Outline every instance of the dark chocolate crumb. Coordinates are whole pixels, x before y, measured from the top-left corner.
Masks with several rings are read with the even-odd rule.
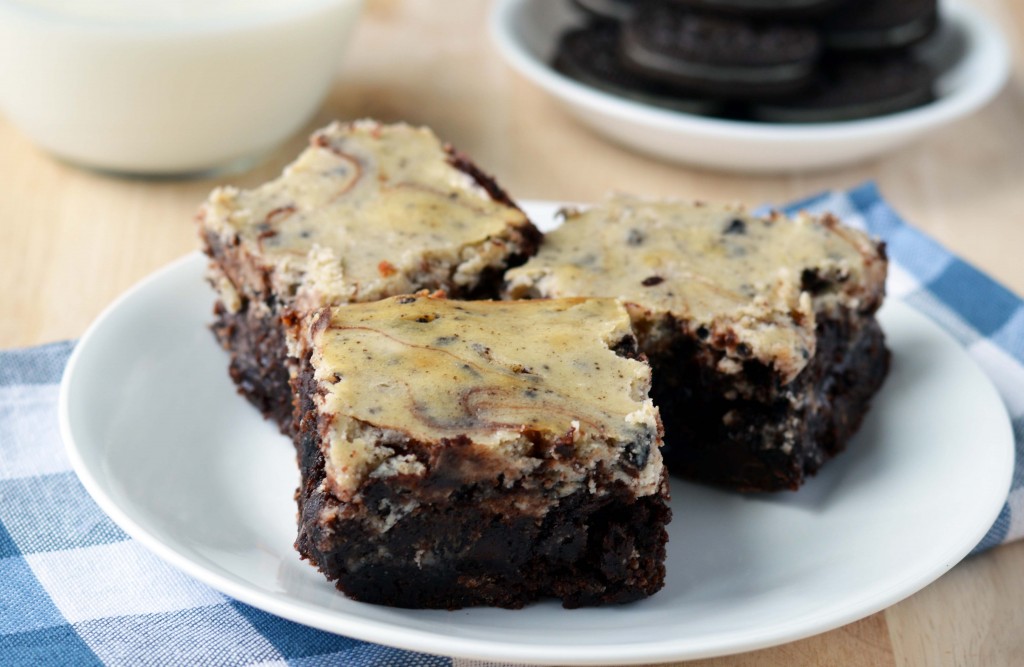
[[[613,346],[611,348],[616,354],[622,357],[634,359],[637,358],[638,352],[638,342],[635,336],[630,334],[625,336]]]
[[[664,278],[660,276],[649,276],[642,281],[642,285],[647,286],[654,286],[664,282]]]
[[[746,233],[746,224],[741,218],[734,218],[729,223],[722,233],[728,235],[741,235]]]
[[[752,355],[752,350],[749,344],[741,342],[736,347],[736,351],[741,357],[748,358]]]
[[[815,295],[821,293],[827,288],[829,284],[827,280],[823,278],[817,270],[809,268],[805,268],[801,274],[801,289]]]
[[[644,467],[647,463],[650,455],[650,451],[654,441],[654,435],[652,431],[646,427],[639,430],[636,439],[626,445],[623,451],[623,460],[638,471]]]
[[[701,340],[706,340],[710,337],[710,332],[708,328],[702,325],[697,328],[696,333],[697,337]]]

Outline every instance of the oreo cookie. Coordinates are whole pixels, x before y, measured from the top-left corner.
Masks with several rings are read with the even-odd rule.
[[[854,0],[843,5],[824,19],[821,28],[824,41],[829,49],[847,52],[872,52],[905,48],[921,41],[933,33],[938,25],[938,15],[937,0]]]
[[[693,10],[733,14],[750,18],[795,19],[808,19],[820,16],[849,0],[671,0],[675,4]]]
[[[797,91],[812,82],[821,48],[821,41],[816,31],[806,25],[754,21],[732,16],[690,11],[666,2],[643,3],[632,17],[624,23],[620,45],[623,66],[645,76],[708,95],[746,98],[782,95]]]
[[[788,99],[749,104],[749,115],[754,120],[775,123],[813,123],[846,121],[890,114],[925,104],[934,99],[933,85],[934,77],[929,68],[905,53],[884,56],[829,58],[823,63],[819,77],[807,91]]]
[[[591,18],[600,21],[622,21],[628,19],[633,13],[639,0],[571,0],[573,5]]]
[[[721,105],[716,100],[703,99],[687,89],[650,79],[622,67],[618,59],[619,25],[612,23],[598,23],[588,27],[569,31],[563,34],[558,45],[553,65],[558,71],[586,85],[626,98],[643,103],[684,112],[705,115],[716,113]]]
[[[562,36],[554,62],[560,72],[588,86],[641,103],[689,113],[772,123],[811,123],[840,122],[890,114],[934,101],[934,72],[913,57],[910,47],[934,33],[939,20],[937,0],[568,0],[587,14],[589,27],[569,31]]]

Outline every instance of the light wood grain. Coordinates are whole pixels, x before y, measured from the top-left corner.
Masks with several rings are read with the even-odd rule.
[[[872,178],[903,216],[1020,294],[1024,292],[1024,87],[1020,39],[1024,25],[1024,4],[1016,0],[974,0],[999,20],[1014,47],[1017,70],[1009,87],[986,109],[895,154],[857,166],[825,172],[767,176],[740,176],[686,168],[643,157],[608,143],[591,133],[502,63],[487,40],[483,27],[489,4],[478,0],[370,0],[333,92],[306,131],[335,118],[374,117],[428,124],[495,175],[514,197],[590,201],[610,191],[775,203],[827,188],[843,188]],[[215,183],[253,185],[274,176],[305,144],[304,130],[251,172],[218,179],[177,182],[115,179],[60,163],[39,151],[0,118],[0,282],[3,286],[0,347],[24,346],[78,336],[105,305],[143,276],[197,246],[192,215]],[[886,611],[824,635],[754,653],[695,662],[699,665],[1020,665],[1024,657],[1024,542],[968,559],[932,585]]]

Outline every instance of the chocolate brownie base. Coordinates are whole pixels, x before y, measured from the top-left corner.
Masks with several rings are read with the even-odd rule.
[[[861,424],[872,396],[880,388],[889,368],[889,355],[880,326],[873,318],[863,321],[842,317],[818,322],[816,355],[802,373],[790,383],[782,386],[768,368],[756,361],[746,362],[740,375],[724,375],[714,370],[720,356],[694,335],[684,335],[670,349],[651,362],[660,371],[655,374],[651,395],[661,410],[665,431],[663,455],[673,474],[742,491],[772,491],[797,488],[826,461],[839,453]]]
[[[628,602],[652,595],[664,585],[666,526],[671,517],[663,476],[662,493],[639,498],[623,483],[598,475],[592,483],[597,494],[586,487],[555,501],[517,483],[509,489],[500,476],[473,475],[478,481],[466,483],[466,470],[485,471],[502,465],[491,453],[463,439],[440,448],[412,441],[386,443],[400,455],[411,455],[426,467],[426,474],[394,476],[370,482],[362,488],[357,501],[342,503],[327,490],[320,432],[327,427],[312,398],[318,386],[308,359],[295,382],[299,397],[298,439],[302,480],[298,493],[299,527],[296,548],[345,594],[359,601],[409,608],[456,608],[478,605],[518,608],[543,597],[558,596],[566,608]],[[543,458],[554,454],[559,443],[537,442],[536,456]],[[413,499],[417,505],[395,525],[388,519]],[[334,518],[325,524],[320,518],[326,515]]]
[[[286,363],[287,353],[284,331],[275,315],[256,315],[247,307],[236,313],[230,312],[219,300],[215,305],[215,320],[211,328],[222,347],[230,353],[229,373],[239,393],[246,397],[261,413],[265,418],[273,420],[284,434],[290,435],[293,412],[288,369]]]

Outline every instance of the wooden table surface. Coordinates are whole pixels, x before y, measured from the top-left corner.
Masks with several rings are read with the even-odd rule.
[[[143,276],[198,246],[192,216],[211,187],[223,181],[249,187],[272,177],[304,146],[306,132],[333,119],[368,117],[428,124],[495,175],[514,197],[591,201],[614,189],[646,195],[777,203],[828,188],[843,188],[872,178],[903,216],[1020,294],[1024,294],[1024,64],[1020,40],[1024,26],[1024,3],[1017,0],[973,0],[1002,24],[1015,50],[1016,74],[1007,89],[987,108],[900,151],[865,164],[828,171],[766,176],[714,173],[657,161],[609,144],[580,125],[499,59],[483,28],[491,4],[477,0],[370,0],[334,88],[314,121],[253,171],[219,179],[183,181],[126,180],[69,167],[42,153],[0,116],[0,282],[3,286],[0,349],[77,337],[105,305]],[[817,637],[757,652],[692,663],[706,665],[1024,665],[1024,542],[1001,547],[963,562],[932,585],[883,612]]]

